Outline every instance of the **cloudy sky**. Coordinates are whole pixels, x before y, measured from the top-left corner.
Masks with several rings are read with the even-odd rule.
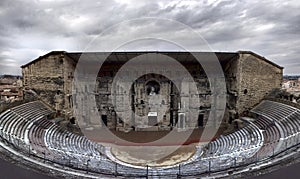
[[[153,34],[161,39],[186,39],[191,49],[196,49],[199,41],[187,38],[179,33],[182,29],[178,23],[184,24],[202,37],[213,51],[228,51],[249,50],[257,53],[286,68],[284,74],[300,74],[300,1],[296,0],[236,0],[228,1],[206,0],[177,0],[173,1],[153,0],[73,0],[0,0],[0,74],[21,74],[20,66],[52,50],[77,51],[84,51],[96,38],[103,46],[92,50],[107,50],[104,45],[110,45],[111,41],[120,41],[119,37],[128,37],[133,38],[139,34]],[[131,50],[171,50],[176,48],[167,42],[159,43],[150,40],[146,43],[132,43],[123,48]],[[171,23],[160,22],[143,24],[136,21],[124,27],[113,28],[118,24],[138,18],[150,18],[169,19]]]

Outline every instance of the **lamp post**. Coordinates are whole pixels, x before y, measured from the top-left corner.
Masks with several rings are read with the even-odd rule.
[[[210,176],[211,170],[211,160],[209,160],[209,164],[208,167],[209,167],[208,170]]]
[[[44,162],[45,164],[46,153],[44,149],[43,156]]]
[[[149,173],[148,164],[146,167],[146,178],[148,178],[148,171]]]
[[[234,158],[234,170],[236,170],[236,160],[237,160],[235,156]]]
[[[88,173],[89,169],[89,165],[90,159],[88,159],[87,162],[87,169],[86,173]]]
[[[117,175],[117,161],[115,164],[115,178]]]

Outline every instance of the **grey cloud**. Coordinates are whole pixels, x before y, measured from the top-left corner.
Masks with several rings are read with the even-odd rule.
[[[172,35],[182,30],[173,24],[160,24],[159,22],[148,24],[135,24],[124,29],[106,30],[110,27],[125,20],[143,17],[155,17],[176,20],[191,27],[207,40],[214,51],[224,51],[251,50],[269,58],[280,65],[286,66],[285,74],[299,73],[300,65],[298,64],[300,40],[299,36],[300,26],[300,3],[295,0],[278,1],[272,0],[260,1],[256,0],[250,1],[239,0],[231,1],[221,1],[211,4],[207,1],[192,3],[183,3],[193,1],[144,1],[140,0],[135,3],[120,3],[120,1],[103,0],[105,1],[91,0],[82,1],[78,0],[42,1],[1,0],[0,5],[0,51],[9,51],[12,55],[4,57],[0,55],[0,62],[6,59],[16,60],[18,65],[23,64],[37,57],[43,53],[55,49],[62,49],[68,51],[81,51],[89,41],[106,31],[105,38],[118,40],[117,35],[124,34],[134,37],[134,33],[157,34],[164,36]],[[142,49],[149,48],[160,50],[172,48],[170,45],[156,44],[147,43]],[[8,68],[0,65],[0,73],[12,71],[11,73],[20,72],[19,66]],[[265,29],[255,29],[269,24],[271,25]],[[153,28],[146,28],[149,24]],[[191,41],[192,45],[197,43]],[[134,48],[133,44],[130,48]]]

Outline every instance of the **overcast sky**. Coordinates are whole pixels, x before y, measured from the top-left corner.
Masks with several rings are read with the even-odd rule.
[[[20,66],[52,50],[77,51],[83,51],[90,42],[110,27],[123,21],[145,17],[161,18],[174,20],[189,26],[207,41],[212,51],[228,51],[249,50],[259,54],[284,67],[284,74],[300,74],[300,1],[296,0],[247,0],[220,1],[214,0],[198,1],[188,0],[184,1],[142,0],[56,0],[0,0],[0,7],[0,74],[21,74]],[[147,28],[139,28],[139,24],[134,24],[122,30],[123,37],[129,34],[133,37],[135,33],[142,33],[147,34],[158,33],[161,38],[169,36],[176,38],[183,38],[176,35],[180,28],[165,23],[149,23]],[[132,44],[123,49],[136,49],[151,50],[172,50],[172,46],[165,42],[159,45],[151,42],[147,44],[139,43]],[[112,30],[105,34],[105,39],[114,39],[119,32]],[[196,46],[198,42],[190,42],[189,45]]]

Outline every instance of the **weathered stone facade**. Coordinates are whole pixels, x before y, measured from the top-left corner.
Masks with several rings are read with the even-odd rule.
[[[238,78],[237,76],[238,82],[237,81],[238,89],[238,93],[237,108],[240,115],[243,111],[252,109],[250,108],[255,105],[273,89],[276,88],[281,88],[282,84],[283,77],[283,73],[282,68],[276,68],[275,64],[271,63],[262,57],[250,52],[246,53],[240,53],[238,73]]]
[[[67,56],[66,56],[64,52],[52,52],[48,54],[39,58],[25,66],[22,67],[23,82],[24,90],[30,89],[35,91],[43,100],[54,108],[58,111],[70,111],[71,106],[70,101],[71,101],[70,96],[72,92],[72,87],[73,75],[76,63]]]
[[[40,58],[44,60],[37,60],[29,65],[23,68],[22,73],[23,77],[23,82],[25,90],[30,89],[34,90],[38,95],[57,110],[62,110],[64,103],[64,65],[63,67],[64,61],[64,55],[60,53],[53,53]]]
[[[102,66],[99,72],[95,89],[95,97],[98,110],[104,124],[112,129],[123,130],[127,129],[142,130],[169,130],[173,127],[186,128],[192,128],[200,126],[204,126],[207,122],[211,105],[211,96],[210,83],[201,65],[188,52],[113,52]],[[236,53],[215,53],[224,71],[227,88],[227,106],[224,118],[224,122],[229,123],[245,111],[249,109],[259,102],[268,93],[274,88],[280,88],[282,81],[282,70],[283,68],[269,61],[262,57],[251,52],[240,52]],[[24,88],[33,90],[46,102],[58,111],[62,111],[67,117],[72,117],[72,99],[75,95],[72,91],[72,82],[74,78],[75,68],[81,53],[55,52],[51,52],[21,67],[23,71]],[[180,79],[180,85],[174,85],[170,79],[163,75],[149,73],[139,77],[131,86],[129,93],[125,93],[121,86],[117,86],[113,84],[114,77],[123,65],[128,61],[133,58],[147,53],[159,53],[173,58],[180,62],[193,78],[192,81],[184,79]],[[177,78],[181,76],[180,71],[167,71],[166,73]],[[191,87],[196,81],[196,90]],[[132,110],[134,114],[127,113],[128,110]],[[135,73],[134,70],[127,73]]]

